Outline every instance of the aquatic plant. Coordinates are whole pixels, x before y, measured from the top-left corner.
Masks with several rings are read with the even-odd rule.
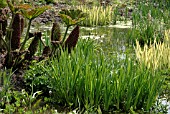
[[[151,109],[157,99],[158,96],[161,89],[163,78],[159,76],[157,72],[153,72],[145,67],[146,66],[141,67],[133,59],[127,58],[123,60],[119,60],[118,58],[107,58],[101,50],[100,51],[95,48],[96,44],[90,40],[85,40],[81,39],[78,43],[76,50],[72,51],[68,58],[68,52],[62,50],[59,59],[54,58],[48,61],[32,65],[30,70],[26,72],[25,76],[25,80],[29,86],[31,84],[36,87],[36,91],[42,90],[42,92],[47,93],[50,91],[52,92],[51,96],[53,104],[66,107],[70,107],[72,109],[79,108],[77,109],[80,113],[83,110],[90,113],[90,111],[111,112],[111,113],[118,112],[127,112],[141,110],[148,111],[152,111]]]
[[[53,23],[53,25],[51,33],[51,41],[61,41],[61,33],[59,23]]]
[[[88,18],[85,19],[81,24],[81,25],[86,26],[97,26],[97,25],[101,26],[111,24],[114,19],[113,13],[113,9],[115,9],[111,6],[105,6],[107,7],[101,6],[95,6],[89,7],[85,5],[80,5],[82,6],[78,6],[78,9],[82,10],[83,12],[87,13],[88,17]]]
[[[137,4],[136,9],[134,9],[132,16],[132,22],[133,26],[132,31],[129,37],[129,38],[133,40],[134,44],[136,40],[137,39],[141,45],[144,45],[146,42],[149,46],[149,44],[154,42],[155,38],[157,42],[162,41],[164,36],[163,35],[164,30],[169,28],[169,24],[170,22],[168,18],[170,14],[169,9],[164,8],[164,6],[162,7],[158,6],[161,4],[157,4],[152,2],[147,2],[146,5],[144,1],[140,2],[138,0]]]
[[[165,33],[164,41],[162,42],[158,42],[154,41],[154,43],[149,45],[149,46],[145,44],[144,47],[140,47],[142,46],[138,43],[140,42],[136,40],[136,44],[135,51],[137,59],[140,63],[141,64],[143,64],[150,69],[156,70],[157,69],[169,69],[170,67],[170,55],[169,57],[170,53],[170,30],[166,30]]]
[[[64,48],[68,49],[68,52],[71,53],[71,49],[75,47],[77,43],[79,36],[79,26],[76,26],[70,34],[65,42],[63,46]],[[73,41],[73,39],[74,39],[74,40]]]
[[[68,30],[70,26],[76,25],[81,22],[81,21],[85,19],[86,15],[86,13],[85,13],[81,10],[77,9],[73,9],[67,10],[69,9],[64,9],[60,11],[59,14],[59,15],[64,23],[65,23],[66,27],[66,30],[64,36],[62,40],[62,42],[65,42],[66,37]]]
[[[11,42],[12,42],[11,45],[11,49],[14,50],[21,48],[20,47],[20,41],[21,35],[22,33],[20,32],[24,30],[21,30],[21,17],[19,16],[22,16],[18,13],[16,13],[12,24],[12,30],[13,28]]]
[[[4,47],[3,46],[3,42],[2,37],[7,34],[6,33],[7,22],[8,24],[7,18],[8,10],[4,8],[2,9],[1,7],[0,12],[0,27],[1,33],[0,38],[1,36],[0,41],[0,49],[1,51]]]
[[[30,44],[30,46],[28,48],[28,52],[26,52],[25,57],[26,60],[31,60],[33,55],[36,53],[38,46],[40,40],[42,35],[41,32],[37,32],[34,34],[34,38]]]
[[[23,60],[21,56],[26,53],[23,50],[26,43],[29,38],[28,36],[29,34],[29,30],[31,25],[31,21],[35,18],[39,16],[41,14],[46,10],[50,8],[48,6],[44,6],[40,8],[34,8],[31,6],[27,4],[23,4],[13,5],[11,1],[7,1],[8,6],[12,14],[12,18],[8,27],[7,26],[5,27],[9,29],[7,29],[6,34],[1,34],[1,41],[0,43],[2,44],[0,48],[5,50],[7,53],[5,57],[5,61],[4,65],[9,68],[13,67],[17,67]],[[23,16],[28,19],[29,19],[29,25],[28,23],[27,33],[26,33],[24,41],[21,44],[20,40],[21,36],[24,26],[24,21],[22,16]],[[3,21],[2,24],[3,26],[3,23],[6,21]],[[1,31],[3,31],[2,29],[1,27]]]
[[[5,57],[5,62],[2,64],[6,67],[9,68],[13,67],[14,69],[19,68],[26,62],[26,63],[30,61],[35,59],[38,61],[42,60],[46,58],[51,57],[56,54],[55,51],[59,51],[57,53],[59,53],[61,49],[60,48],[64,50],[68,50],[70,52],[75,47],[78,40],[79,34],[79,28],[77,25],[73,30],[69,36],[66,40],[67,34],[67,30],[68,32],[69,27],[76,25],[85,18],[85,14],[80,10],[62,10],[59,12],[59,16],[60,16],[67,27],[64,35],[62,39],[61,34],[59,23],[54,23],[51,32],[51,42],[49,38],[50,43],[44,43],[44,42],[41,38],[43,33],[39,32],[30,33],[30,29],[32,21],[44,12],[51,8],[48,6],[43,6],[41,7],[37,6],[35,7],[28,4],[21,4],[13,5],[12,2],[8,1],[8,6],[12,14],[12,18],[8,27],[7,32],[2,30],[4,20],[0,21],[1,23],[0,45],[0,49],[2,49],[7,52],[6,56]],[[23,42],[20,42],[21,38],[21,36],[24,26],[24,21],[23,17],[24,18],[28,19],[28,25],[26,33],[24,37]],[[38,46],[42,49],[39,49],[44,51],[37,57],[35,57],[35,55],[38,49]],[[40,47],[39,44],[43,44],[44,45]],[[28,48],[25,47],[27,46]]]
[[[162,41],[164,36],[163,35],[163,30],[164,30],[163,26],[161,22],[157,20],[153,21],[152,22],[147,20],[148,21],[144,21],[140,23],[134,28],[131,29],[131,32],[129,37],[134,43],[137,39],[138,40],[141,46],[145,46],[143,45],[146,44],[150,45],[149,44],[154,42],[154,40],[158,42]]]
[[[28,36],[31,24],[32,20],[39,16],[40,15],[48,9],[50,8],[47,6],[32,8],[34,7],[29,6],[25,7],[25,6],[23,7],[25,8],[21,7],[19,8],[24,8],[23,9],[21,9],[21,14],[26,18],[29,20],[28,26],[25,38],[22,45],[20,50],[21,50],[24,48],[26,41],[30,38]]]
[[[7,32],[3,31],[2,28],[4,26],[3,23],[6,23],[6,20],[1,22],[0,47],[1,45],[0,49],[4,50],[7,54],[3,53],[1,54],[5,54],[5,62],[3,63],[4,67],[10,68],[13,67],[13,69],[19,68],[23,66],[25,61],[26,62],[30,63],[28,62],[35,59],[38,61],[42,60],[46,58],[51,57],[56,54],[55,50],[59,51],[56,53],[59,53],[60,49],[58,48],[62,48],[63,50],[67,50],[70,52],[75,47],[78,40],[79,34],[79,28],[77,25],[73,30],[69,36],[66,40],[66,35],[68,30],[70,26],[76,25],[85,18],[85,15],[79,10],[61,10],[59,15],[63,20],[67,26],[64,37],[62,38],[61,39],[61,34],[60,27],[58,23],[54,23],[51,31],[51,40],[49,39],[50,43],[52,44],[46,43],[45,44],[41,38],[43,33],[39,32],[30,33],[30,29],[32,21],[44,12],[50,8],[49,6],[45,6],[39,7],[40,6],[35,7],[28,4],[23,4],[13,5],[9,0],[8,3],[8,8],[9,6],[11,13],[12,11],[12,18],[7,30]],[[24,18],[28,19],[28,25],[27,29],[23,42],[20,42],[21,36],[24,26],[24,21],[23,17]],[[35,55],[38,50],[39,42],[42,44],[44,49],[40,49],[44,51],[37,57],[35,57]],[[30,41],[32,38],[32,42]]]

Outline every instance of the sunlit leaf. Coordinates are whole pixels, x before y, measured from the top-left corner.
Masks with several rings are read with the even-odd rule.
[[[84,20],[86,16],[87,15],[80,10],[78,9],[75,10],[75,9],[66,10],[68,9],[64,9],[59,12],[59,16],[62,18],[63,22],[66,22],[64,23],[68,26],[75,25]]]
[[[21,9],[21,14],[26,18],[30,20],[32,20],[40,15],[50,8],[49,6],[37,7],[33,7],[26,9],[26,7],[29,7],[27,6],[25,7],[20,7]]]
[[[71,25],[72,23],[71,22],[72,20],[70,16],[63,14],[59,14],[59,15],[65,23],[67,25]]]
[[[3,8],[7,6],[7,4],[6,0],[0,0],[0,8]]]

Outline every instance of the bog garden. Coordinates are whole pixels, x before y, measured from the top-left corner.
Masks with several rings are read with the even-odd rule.
[[[1,0],[0,3],[0,113],[9,114],[47,114],[70,113],[130,113],[134,114],[139,113],[170,113],[170,21],[170,0]]]

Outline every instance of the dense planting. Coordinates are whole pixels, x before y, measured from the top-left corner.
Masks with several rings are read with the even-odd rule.
[[[32,66],[30,70],[26,74],[26,80],[34,89],[34,91],[38,91],[42,90],[42,92],[47,93],[50,91],[52,92],[51,97],[52,101],[61,105],[70,107],[74,109],[79,107],[79,110],[83,109],[91,111],[99,110],[106,111],[117,111],[124,112],[132,110],[137,110],[142,109],[146,111],[152,110],[152,107],[158,96],[160,92],[163,78],[159,76],[157,72],[153,72],[145,67],[141,67],[133,60],[127,57],[125,60],[120,60],[117,58],[106,58],[103,52],[94,49],[94,43],[86,40],[81,40],[75,51],[71,53],[68,58],[68,53],[62,52],[62,53],[59,59],[53,58],[52,60],[40,63],[38,65]]]
[[[154,0],[150,1],[146,0],[134,0],[128,1],[122,0],[118,1],[110,0],[23,0],[1,0],[0,3],[0,113],[33,113],[37,114],[44,113],[69,113],[67,112],[76,113],[168,113],[168,106],[164,102],[169,103],[170,95],[170,83],[169,79],[170,73],[169,39],[170,33],[170,0]]]

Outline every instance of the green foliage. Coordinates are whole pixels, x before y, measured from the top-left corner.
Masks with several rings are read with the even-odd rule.
[[[78,9],[73,9],[67,10],[69,9],[64,9],[60,11],[59,14],[59,15],[64,23],[65,23],[67,28],[66,29],[62,42],[64,42],[68,31],[69,27],[73,25],[76,25],[85,19],[86,16],[87,15],[80,10]]]
[[[37,7],[35,8],[30,6],[29,8],[25,9],[21,9],[21,14],[26,18],[29,20],[33,20],[34,19],[43,13],[48,9],[51,8],[49,6],[45,6]]]
[[[35,55],[36,54],[39,42],[41,42],[42,45],[43,43],[43,53],[38,55],[40,56],[35,60],[40,61],[46,58],[53,56],[55,53],[56,48],[58,48],[60,44],[61,46],[59,47],[67,47],[69,51],[73,48],[74,48],[78,40],[79,34],[79,27],[75,27],[75,32],[73,29],[73,33],[69,35],[69,36],[65,43],[65,41],[67,32],[70,26],[76,25],[85,18],[85,16],[83,12],[79,10],[62,10],[59,15],[62,17],[67,26],[65,34],[62,40],[63,41],[59,41],[61,37],[61,33],[59,24],[54,23],[55,26],[53,26],[51,35],[51,39],[50,43],[52,44],[46,43],[46,44],[42,41],[41,36],[42,36],[40,32],[36,32],[31,34],[30,31],[32,20],[36,18],[42,14],[42,13],[51,8],[48,6],[41,6],[43,7],[37,6],[32,6],[28,4],[21,4],[13,5],[13,3],[9,1],[8,2],[8,6],[12,13],[12,18],[10,22],[9,26],[5,26],[5,28],[8,28],[6,33],[2,28],[4,28],[4,24],[2,23],[7,23],[6,21],[2,21],[1,27],[0,38],[0,49],[1,49],[7,52],[6,53],[4,67],[10,68],[14,67],[12,68],[14,69],[23,67],[26,62],[26,66],[28,61],[33,60]],[[23,29],[23,20],[22,16],[27,19],[28,19],[28,26],[22,44],[20,41]],[[31,43],[27,43],[30,39],[30,37],[34,37]],[[28,49],[26,48],[26,44],[28,45]],[[66,23],[68,19],[69,23]],[[58,39],[58,41],[55,40]]]
[[[107,7],[101,6],[94,6],[90,7],[85,5],[80,5],[82,6],[78,6],[79,9],[86,13],[87,13],[88,17],[89,18],[86,18],[82,23],[81,21],[81,25],[86,26],[97,26],[97,25],[101,26],[111,24],[115,17],[114,18],[113,11],[113,7],[111,6],[105,6]]]
[[[3,70],[5,71],[0,70],[0,101],[4,100],[2,99],[5,95],[10,88],[11,90],[11,82],[12,70]]]
[[[148,45],[144,44],[144,50],[143,47],[140,46],[138,41],[136,41],[136,45],[135,49],[136,57],[139,62],[143,64],[147,67],[154,70],[157,69],[169,69],[170,67],[170,59],[169,57],[170,53],[169,49],[170,51],[170,31],[166,30],[168,31],[165,31],[165,35],[163,43],[158,42],[158,44],[155,40],[153,44],[148,46]]]
[[[1,70],[0,73],[0,113],[6,113],[4,114],[12,113],[16,113],[20,114],[25,113],[34,113],[38,114],[39,113],[43,113],[47,111],[48,108],[48,111],[52,112],[52,110],[49,110],[49,106],[47,105],[42,105],[42,101],[43,102],[41,98],[39,98],[37,97],[43,93],[40,91],[38,91],[34,93],[32,91],[32,94],[30,95],[24,90],[20,91],[16,91],[13,89],[13,85],[11,83],[11,78],[13,73],[12,70]],[[45,100],[44,102],[46,102]]]
[[[51,110],[50,110],[48,105],[42,106],[41,107],[42,103],[42,100],[39,98],[38,97],[41,93],[42,92],[38,91],[34,93],[32,94],[34,95],[29,95],[25,90],[19,91],[8,90],[4,96],[2,98],[1,96],[0,109],[1,109],[0,112],[3,113],[16,113],[20,114],[25,113],[29,114],[32,113],[38,114],[39,113],[43,113],[47,112],[47,110],[51,112],[53,111]]]
[[[138,7],[134,11],[132,15],[132,20],[133,26],[132,31],[130,34],[129,38],[133,40],[134,43],[136,40],[137,39],[141,45],[153,43],[156,38],[156,41],[162,41],[164,36],[162,35],[164,34],[163,32],[164,30],[169,28],[169,22],[170,24],[169,18],[168,20],[170,14],[170,10],[164,7],[164,4],[163,7],[160,7],[161,3],[155,4],[157,3],[149,2],[145,3],[143,0],[143,2],[139,1],[141,2],[136,2],[138,3],[136,7]]]
[[[17,66],[18,68],[23,61],[24,61],[21,56],[26,53],[23,50],[26,43],[29,38],[29,36],[28,36],[32,20],[37,17],[41,14],[46,10],[50,8],[48,6],[44,6],[40,8],[35,8],[27,4],[12,5],[15,4],[10,1],[7,1],[8,5],[9,8],[12,13],[12,18],[9,25],[6,25],[6,31],[7,31],[5,35],[4,29],[3,31],[1,27],[1,34],[1,46],[0,48],[6,51],[7,55],[6,53],[5,59],[5,63],[4,63],[7,68],[12,68],[13,66],[15,70]],[[24,41],[21,43],[20,40],[23,29],[23,18],[21,17],[21,13],[25,18],[28,18],[29,20],[29,22],[27,30]],[[7,22],[6,21],[2,21],[2,25],[3,27],[3,23]],[[31,51],[33,51],[32,49]],[[31,56],[30,58],[32,58]],[[21,48],[20,46],[21,45]]]
[[[7,6],[6,0],[1,0],[0,3],[0,8],[3,8]]]
[[[26,35],[20,50],[23,50],[24,46],[25,46],[26,42],[29,38],[28,33],[29,35],[29,32],[32,20],[39,16],[40,15],[48,9],[51,7],[47,6],[39,7],[34,8],[36,7],[26,6],[28,7],[21,7],[22,9],[21,10],[21,14],[26,18],[29,20],[27,31]]]
[[[42,92],[52,91],[51,96],[53,103],[62,105],[70,107],[74,109],[78,107],[80,111],[84,109],[88,111],[95,111],[99,110],[109,112],[119,111],[128,112],[133,109],[134,111],[139,110],[151,111],[152,107],[156,101],[161,89],[163,78],[159,76],[157,72],[153,72],[144,67],[140,67],[133,59],[126,58],[125,60],[121,60],[116,57],[114,58],[106,58],[103,52],[95,47],[95,43],[91,41],[87,40],[80,40],[75,51],[72,51],[70,55],[66,52],[61,51],[61,55],[58,59],[54,58],[46,62],[42,62],[36,65],[32,66],[30,70],[25,75],[26,82],[32,83],[34,88],[35,86],[39,89],[34,91],[44,91]]]
[[[86,14],[81,11],[82,10],[76,9],[77,10],[73,9],[67,10],[68,9],[64,9],[60,11],[59,14],[59,15],[67,26],[75,25],[79,23],[80,22],[85,19]]]

